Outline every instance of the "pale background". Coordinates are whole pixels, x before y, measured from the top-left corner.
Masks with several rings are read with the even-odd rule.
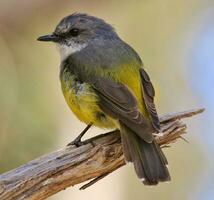
[[[135,48],[142,58],[146,69],[149,73],[157,91],[156,104],[160,114],[199,107],[206,107],[205,113],[188,121],[188,136],[189,144],[182,141],[177,142],[172,148],[165,150],[170,164],[170,170],[173,182],[158,185],[157,187],[145,187],[136,177],[132,168],[128,166],[123,167],[85,191],[78,191],[80,185],[65,190],[50,198],[50,200],[90,199],[97,200],[127,200],[131,199],[139,200],[144,199],[175,200],[179,199],[190,200],[209,200],[214,199],[214,135],[213,131],[214,127],[214,27],[214,0],[165,0],[101,1],[96,0],[92,1],[40,0],[0,0],[0,172],[5,172],[39,156],[66,145],[84,128],[84,124],[78,121],[69,110],[62,96],[58,77],[59,71],[59,55],[54,45],[37,42],[36,38],[41,35],[52,32],[58,22],[63,16],[76,12],[85,12],[102,18],[114,26],[121,37]],[[96,129],[92,129],[88,137],[103,131]]]

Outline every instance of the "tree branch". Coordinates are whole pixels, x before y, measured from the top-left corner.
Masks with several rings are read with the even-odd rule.
[[[111,132],[94,137],[88,140],[80,147],[70,146],[43,156],[34,160],[15,169],[0,175],[0,200],[20,200],[24,199],[35,200],[42,200],[68,187],[90,180],[93,180],[80,189],[83,189],[89,186],[125,164],[121,144],[119,131],[113,131]],[[160,146],[165,147],[174,142],[179,138],[182,138],[182,135],[186,133],[186,125],[180,120],[183,118],[190,117],[204,111],[204,109],[196,109],[177,113],[169,114],[160,117],[162,133],[156,136],[156,140]]]

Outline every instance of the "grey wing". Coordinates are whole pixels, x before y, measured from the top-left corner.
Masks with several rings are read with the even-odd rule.
[[[132,130],[140,137],[147,142],[151,143],[152,142],[154,138],[152,134],[153,130],[153,129],[147,121],[142,115],[138,109],[137,102],[135,98],[131,92],[125,85],[109,80],[102,78],[100,78],[94,82],[94,88],[96,92],[99,97],[99,103],[102,110],[107,114],[116,119],[117,119],[123,123]]]
[[[153,86],[148,75],[144,69],[142,68],[141,67],[140,72],[142,84],[142,89],[143,97],[146,107],[151,119],[152,124],[156,131],[160,131],[160,123],[159,119],[154,102],[155,91]]]

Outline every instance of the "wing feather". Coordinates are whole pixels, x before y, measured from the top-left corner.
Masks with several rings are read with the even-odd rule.
[[[140,72],[142,84],[142,91],[144,100],[146,107],[151,119],[153,127],[154,127],[156,131],[160,131],[160,123],[159,119],[154,102],[155,91],[153,86],[148,75],[144,69],[142,68],[141,67]]]
[[[99,79],[95,81],[94,86],[95,91],[96,91],[100,101],[99,102],[101,109],[106,113],[114,118],[119,120],[123,122],[124,123],[144,140],[147,142],[151,143],[152,142],[154,138],[152,134],[152,128],[145,118],[142,115],[138,109],[137,103],[136,99],[128,88],[124,85],[120,83],[117,83],[113,81],[102,78],[99,78]]]

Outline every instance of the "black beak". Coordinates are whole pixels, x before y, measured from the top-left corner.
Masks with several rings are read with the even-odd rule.
[[[59,36],[52,34],[48,35],[40,36],[40,37],[36,39],[39,41],[45,41],[48,42],[46,41],[58,42],[60,40]]]

